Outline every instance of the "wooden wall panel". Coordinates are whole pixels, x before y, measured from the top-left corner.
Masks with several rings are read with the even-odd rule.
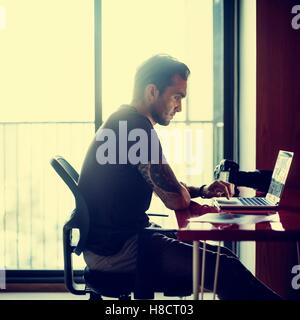
[[[291,23],[293,16],[291,12],[294,5],[300,4],[300,0],[257,0],[257,131],[257,169],[272,169],[276,159],[279,149],[294,151],[295,155],[284,194],[283,204],[287,205],[292,209],[299,213],[300,220],[300,30],[293,30]],[[300,297],[300,292],[292,289],[290,282],[292,277],[291,268],[296,262],[296,248],[294,243],[257,243],[256,275],[287,298]]]

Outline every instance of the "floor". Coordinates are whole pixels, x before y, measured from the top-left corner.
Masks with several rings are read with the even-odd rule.
[[[0,291],[0,300],[88,300],[88,296],[76,296],[69,293],[30,293],[26,292],[22,293],[22,292],[15,293],[9,292],[10,293],[6,292],[5,293]],[[173,297],[166,297],[161,294],[156,294],[155,299],[156,300],[178,300],[181,298]],[[204,300],[212,300],[212,293],[205,293],[204,296]],[[191,296],[183,298],[185,300],[192,300],[193,298],[194,297]],[[106,299],[111,299],[109,298],[103,298]]]

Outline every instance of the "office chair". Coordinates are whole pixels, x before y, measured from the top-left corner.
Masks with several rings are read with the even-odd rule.
[[[62,179],[70,189],[75,199],[75,209],[72,211],[70,219],[66,222],[63,228],[64,272],[65,284],[68,291],[76,295],[83,295],[90,294],[90,300],[102,300],[102,296],[117,298],[120,300],[130,300],[131,294],[134,290],[135,278],[134,274],[111,272],[106,272],[90,270],[87,266],[84,271],[83,284],[76,283],[75,280],[72,262],[72,254],[80,255],[84,250],[88,235],[89,227],[89,214],[86,202],[78,187],[78,183],[79,175],[73,167],[61,156],[55,156],[50,162],[55,171]],[[159,284],[155,290],[157,292],[162,292],[166,295],[171,296],[188,296],[192,294],[191,285],[183,278],[172,279],[167,287],[160,288]],[[77,228],[80,233],[79,241],[75,245],[72,241],[72,231]],[[159,228],[145,228],[150,232],[157,231],[162,232],[168,232],[169,231]],[[154,299],[154,292],[153,294],[150,298]]]

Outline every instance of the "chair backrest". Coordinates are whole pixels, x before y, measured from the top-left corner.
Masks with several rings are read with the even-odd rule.
[[[78,187],[78,181],[79,175],[75,169],[69,164],[67,160],[60,156],[55,156],[50,162],[53,168],[66,184],[73,194],[75,199],[76,206],[72,213],[70,218],[64,226],[64,237],[67,232],[73,229],[79,229],[80,237],[77,245],[73,248],[73,252],[80,255],[84,249],[87,240],[89,228],[89,215],[88,208],[86,204],[85,200]]]

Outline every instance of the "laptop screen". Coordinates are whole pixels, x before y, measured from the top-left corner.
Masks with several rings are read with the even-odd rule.
[[[267,196],[266,195],[267,200],[273,202],[271,203],[277,204],[279,203],[280,199],[288,174],[292,160],[293,156],[293,152],[281,151],[280,151],[276,162],[271,181]]]

